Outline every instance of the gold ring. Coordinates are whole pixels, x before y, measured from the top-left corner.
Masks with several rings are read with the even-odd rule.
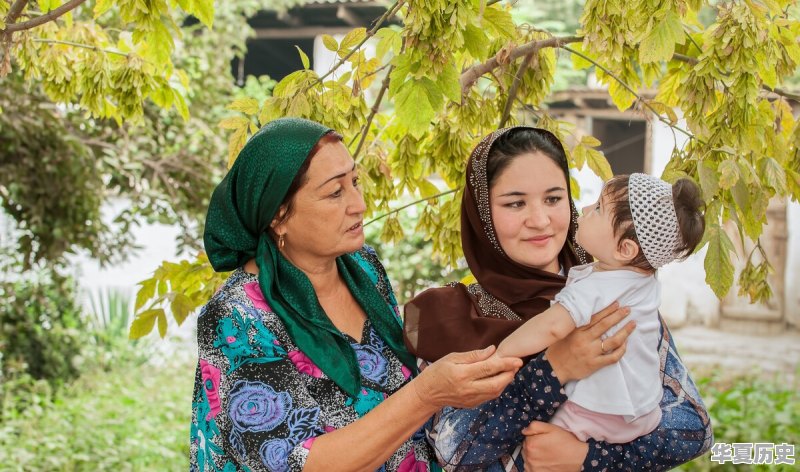
[[[605,340],[601,339],[601,352],[603,355],[607,354],[607,350],[606,352],[604,345],[604,341]]]

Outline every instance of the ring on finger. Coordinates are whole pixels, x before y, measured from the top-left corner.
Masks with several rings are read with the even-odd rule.
[[[606,353],[607,355],[608,351],[606,351],[604,344],[604,339],[601,339],[601,354],[605,355]]]

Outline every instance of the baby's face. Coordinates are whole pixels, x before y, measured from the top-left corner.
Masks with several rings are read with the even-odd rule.
[[[582,214],[578,219],[578,227],[576,235],[577,242],[590,254],[599,261],[609,264],[613,262],[617,244],[617,238],[614,234],[612,220],[612,209],[605,192],[602,192],[597,202],[583,208]]]

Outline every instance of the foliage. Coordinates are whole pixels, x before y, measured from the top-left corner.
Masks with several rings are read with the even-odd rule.
[[[4,211],[18,222],[17,250],[23,255],[22,266],[27,269],[36,261],[58,259],[72,247],[83,247],[99,255],[111,254],[129,242],[124,234],[116,239],[108,238],[109,228],[100,218],[100,208],[103,198],[97,189],[104,186],[99,170],[101,166],[91,148],[85,144],[88,135],[79,129],[80,117],[71,111],[62,112],[52,106],[41,93],[35,90],[27,92],[20,74],[13,74],[3,79],[0,89],[0,106],[5,110],[0,115],[0,199]]]
[[[766,218],[766,205],[771,197],[800,197],[800,131],[788,105],[799,96],[778,87],[796,71],[800,56],[800,26],[793,1],[719,2],[712,11],[702,1],[588,0],[574,35],[556,36],[542,26],[524,23],[530,16],[516,15],[522,22],[516,25],[509,5],[478,0],[407,2],[396,1],[371,29],[357,28],[340,41],[323,35],[323,44],[340,58],[330,71],[321,75],[309,69],[304,52],[299,51],[305,67],[280,80],[269,98],[239,98],[230,106],[236,113],[220,122],[229,132],[229,166],[250,135],[266,122],[284,115],[308,117],[340,130],[362,169],[368,217],[384,214],[382,239],[397,242],[408,236],[390,205],[406,194],[427,200],[414,231],[429,237],[436,259],[454,267],[461,255],[458,206],[466,157],[479,138],[503,124],[533,123],[567,139],[574,131],[570,125],[548,117],[544,104],[558,74],[555,49],[571,54],[574,68],[592,70],[620,110],[632,108],[691,137],[684,149],[676,145],[663,177],[670,181],[687,176],[699,183],[706,205],[706,280],[720,298],[727,293],[734,282],[733,245],[722,226],[731,220],[739,230],[739,237],[758,241]],[[611,170],[593,137],[576,136],[567,152],[572,168],[587,165],[602,178],[609,178]],[[770,268],[752,254],[739,280],[740,288],[755,300],[765,300],[770,294],[764,279]],[[384,26],[385,19],[398,12],[403,21],[402,28]],[[371,85],[377,90],[371,103],[366,103],[362,90]],[[442,192],[430,182],[435,175],[443,179],[448,189]],[[643,98],[641,90],[657,88],[656,99]],[[685,116],[687,129],[679,127],[676,108]],[[376,45],[374,55],[361,47],[370,40]],[[698,20],[701,9],[708,23]],[[454,192],[454,198],[439,199]]]
[[[201,253],[196,260],[191,262],[184,260],[178,263],[164,262],[154,273],[153,277],[139,283],[140,288],[137,294],[135,308],[138,313],[130,328],[130,339],[137,339],[151,332],[157,323],[160,336],[164,337],[167,331],[168,321],[166,313],[167,308],[177,324],[181,325],[191,312],[209,300],[216,290],[224,281],[228,274],[214,272],[205,254]]]
[[[189,83],[181,92],[190,116],[184,117],[176,108],[163,108],[150,101],[142,101],[142,113],[136,120],[119,123],[115,120],[90,117],[79,103],[55,105],[47,94],[47,78],[25,78],[18,66],[0,82],[0,202],[17,224],[15,251],[23,255],[22,268],[45,262],[54,266],[63,265],[65,253],[85,251],[102,263],[113,263],[130,256],[134,248],[129,231],[144,219],[169,224],[180,223],[179,249],[197,249],[202,222],[213,186],[224,169],[223,157],[227,146],[223,131],[214,125],[228,113],[224,105],[236,97],[230,70],[230,60],[245,50],[245,40],[252,32],[245,19],[264,4],[265,0],[249,0],[219,4],[214,14],[215,25],[213,31],[196,22],[181,21],[180,35],[191,41],[176,41],[177,54],[171,61]],[[113,10],[94,21],[89,8],[74,11],[75,21],[95,22],[95,28],[119,26]],[[121,198],[127,202],[116,214],[108,214],[108,202]],[[257,97],[260,89],[269,89],[269,82],[245,88]],[[104,52],[77,48],[87,54],[104,55]]]
[[[1,384],[22,377],[44,380],[54,387],[73,380],[79,372],[79,357],[86,342],[84,331],[86,326],[81,316],[79,305],[75,299],[73,281],[51,273],[45,273],[36,278],[0,282],[0,350],[2,357]],[[8,386],[3,386],[0,395],[4,395]]]
[[[188,469],[190,410],[189,406],[194,370],[188,356],[172,356],[171,360],[159,365],[148,363],[139,365],[119,364],[109,371],[98,370],[87,373],[70,386],[57,393],[32,387],[30,392],[20,393],[15,402],[25,407],[20,414],[0,422],[0,470],[36,471],[45,470],[116,470],[125,471],[184,470]]]
[[[374,248],[383,262],[399,303],[403,304],[425,289],[445,283],[461,280],[470,271],[464,268],[449,270],[447,266],[436,261],[433,257],[433,249],[422,233],[414,231],[414,227],[419,224],[420,214],[415,211],[408,211],[399,214],[399,222],[402,230],[408,235],[399,241],[385,242],[381,240],[383,229],[379,224],[373,224],[365,225],[366,243]]]
[[[714,432],[714,441],[720,443],[751,443],[756,442],[800,444],[800,396],[796,376],[794,381],[776,378],[765,381],[751,376],[732,379],[725,379],[716,375],[701,379],[698,383],[711,418]],[[730,463],[723,465],[716,464],[710,461],[710,452],[683,466],[682,470],[698,471],[713,470],[755,470],[796,470],[794,466],[781,465],[761,466],[734,465]]]
[[[182,30],[176,20],[188,14],[193,15],[209,28],[213,25],[213,0],[138,1],[134,0],[96,0],[91,11],[84,0],[72,0],[62,5],[62,0],[50,0],[33,5],[26,0],[12,2],[4,0],[0,9],[4,17],[0,22],[0,33],[4,38],[0,61],[0,77],[7,75],[14,68],[20,68],[29,82],[40,82],[52,102],[78,103],[93,116],[98,118],[137,119],[143,115],[143,99],[150,99],[159,106],[165,108],[175,107],[185,119],[189,117],[185,99],[188,77],[172,63],[172,54]]]

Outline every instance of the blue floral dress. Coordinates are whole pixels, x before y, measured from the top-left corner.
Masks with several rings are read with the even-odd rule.
[[[192,471],[301,471],[316,437],[346,426],[362,417],[410,380],[412,373],[400,361],[366,321],[360,342],[350,337],[361,370],[362,386],[359,398],[353,400],[333,382],[293,343],[284,326],[265,301],[256,276],[237,269],[203,309],[198,319],[198,358],[192,407],[190,467]],[[404,472],[438,470],[432,451],[421,430],[400,447],[379,470]],[[352,256],[369,275],[401,322],[392,290],[383,268],[371,248],[366,247]]]

